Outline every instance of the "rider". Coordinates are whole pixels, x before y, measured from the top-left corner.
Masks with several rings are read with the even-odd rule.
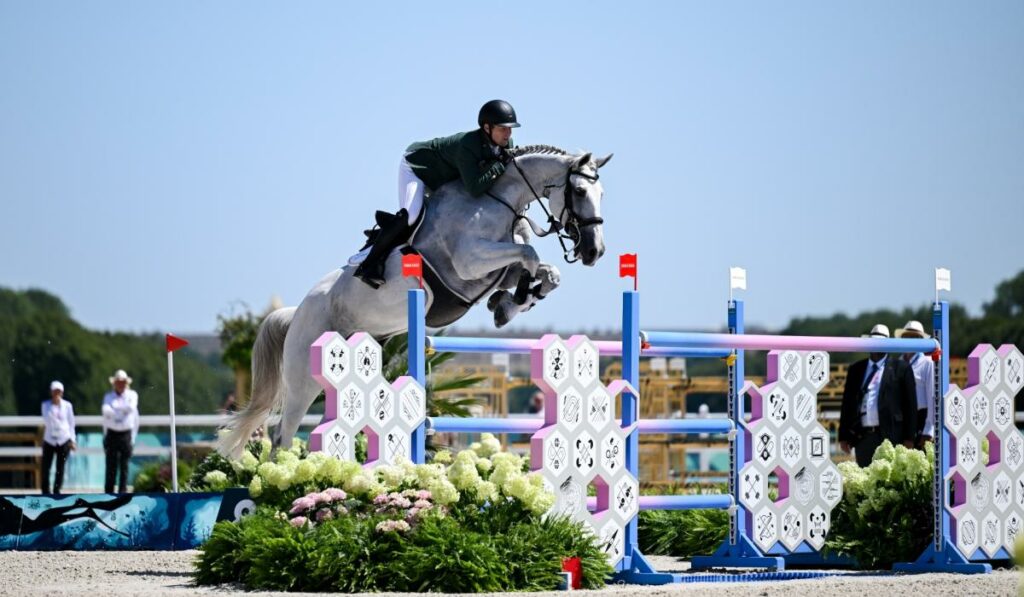
[[[375,289],[385,282],[385,263],[392,250],[407,239],[422,210],[425,195],[449,182],[461,179],[466,189],[472,196],[477,197],[488,191],[505,170],[512,158],[508,150],[512,148],[511,129],[519,126],[514,109],[505,100],[490,100],[482,106],[478,115],[478,129],[428,141],[414,143],[407,148],[399,167],[399,210],[393,217],[379,220],[380,225],[368,254],[353,274]]]

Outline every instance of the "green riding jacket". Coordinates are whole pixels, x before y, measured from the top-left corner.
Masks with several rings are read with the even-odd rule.
[[[481,129],[470,131],[427,141],[414,143],[407,148],[405,158],[414,172],[431,190],[435,190],[445,183],[461,179],[467,190],[473,196],[480,196],[488,190],[506,169],[493,149],[493,145]],[[510,138],[508,149],[512,149],[513,145]]]

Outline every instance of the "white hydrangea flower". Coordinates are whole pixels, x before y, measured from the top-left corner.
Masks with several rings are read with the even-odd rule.
[[[228,484],[227,476],[223,471],[215,470],[209,472],[205,475],[203,480],[205,484],[209,486],[212,491],[221,491],[227,488]]]
[[[473,444],[473,449],[480,458],[488,458],[500,452],[502,448],[500,443],[496,437],[490,433],[484,433],[481,437],[481,441]]]
[[[390,490],[399,488],[404,480],[405,474],[401,467],[389,465],[381,465],[376,467],[375,472],[377,477],[384,486]]]
[[[316,471],[316,467],[313,462],[306,460],[301,460],[295,467],[292,482],[296,484],[304,484],[312,481]]]
[[[262,482],[261,477],[257,475],[258,476],[254,476],[249,486],[249,492],[252,497],[257,498],[262,494],[263,490]]]

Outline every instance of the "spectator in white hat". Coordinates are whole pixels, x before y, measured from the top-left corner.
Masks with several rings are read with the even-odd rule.
[[[41,467],[41,489],[43,494],[50,494],[50,471],[53,460],[56,454],[56,469],[53,482],[53,494],[60,494],[63,484],[66,462],[70,452],[76,449],[76,434],[74,412],[71,403],[63,399],[64,387],[60,381],[53,381],[50,385],[50,399],[42,403],[42,413],[44,424],[43,447]]]
[[[104,446],[106,457],[105,492],[113,493],[116,480],[119,493],[126,493],[128,468],[139,426],[138,394],[128,386],[133,382],[124,370],[117,370],[109,380],[113,389],[104,396],[102,409],[104,434]]]
[[[878,446],[887,439],[895,445],[902,443],[910,449],[914,446],[917,436],[917,407],[913,373],[907,361],[899,358],[888,358],[887,353],[870,353],[869,358],[854,363],[849,367],[842,402],[839,433],[840,447],[846,454],[853,450],[858,466],[865,467],[869,465]],[[879,323],[864,337],[877,338],[890,338],[889,327]]]
[[[934,374],[935,368],[933,360],[924,353],[905,353],[904,358],[910,365],[914,375],[916,388],[918,436],[916,442],[917,448],[924,449],[924,443],[932,441],[935,433],[934,410],[934,399],[935,395]],[[902,328],[896,330],[895,334],[897,338],[929,338],[922,323],[912,319]]]

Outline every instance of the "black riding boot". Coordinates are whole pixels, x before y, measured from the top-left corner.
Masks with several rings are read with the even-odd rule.
[[[386,262],[393,249],[407,240],[411,229],[408,223],[408,212],[404,209],[400,209],[389,222],[383,223],[373,239],[373,246],[370,252],[363,262],[359,265],[354,274],[358,278],[375,289],[385,283],[385,268]]]

